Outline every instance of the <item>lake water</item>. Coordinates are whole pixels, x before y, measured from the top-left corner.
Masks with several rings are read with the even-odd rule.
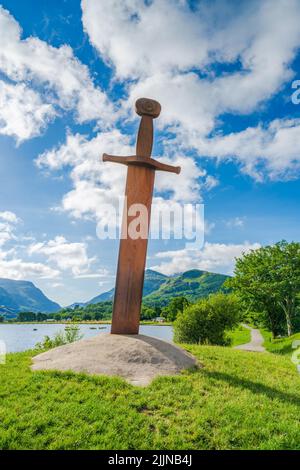
[[[4,341],[7,352],[19,352],[34,348],[37,343],[42,341],[45,336],[54,337],[57,332],[64,331],[66,324],[0,324],[0,341]],[[140,325],[140,333],[148,336],[152,336],[158,338],[168,341],[172,341],[173,337],[173,330],[172,326]],[[98,324],[93,325],[87,324],[79,324],[80,331],[84,338],[89,338],[102,333],[109,332],[110,330],[110,325]]]

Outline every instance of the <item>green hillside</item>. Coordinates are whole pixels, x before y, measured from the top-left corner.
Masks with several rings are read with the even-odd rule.
[[[225,281],[229,276],[207,272],[195,269],[191,270],[172,276],[168,276],[153,270],[147,269],[145,272],[143,295],[143,300],[145,304],[150,305],[157,304],[166,305],[172,297],[183,296],[193,301],[206,296],[219,290],[223,285]],[[95,297],[84,305],[95,304],[106,301],[113,300],[114,294],[114,288],[109,291],[101,294]]]
[[[158,289],[152,292],[144,297],[144,303],[150,305],[154,303],[167,304],[172,297],[183,296],[192,301],[194,301],[201,297],[205,297],[212,293],[216,292],[221,289],[225,281],[229,276],[202,271],[194,269],[172,277],[166,277],[165,282],[161,283]]]
[[[228,276],[220,274],[211,273],[204,271],[196,270],[192,270],[173,276],[167,276],[161,273],[151,270],[146,270],[145,275],[143,303],[143,307],[146,307],[147,312],[142,309],[142,319],[150,319],[160,315],[161,308],[169,304],[170,300],[176,297],[184,297],[193,302],[202,297],[206,297],[210,294],[220,290]],[[62,309],[58,315],[54,315],[55,318],[69,318],[89,320],[106,320],[111,318],[114,289],[101,294],[85,304],[76,304]]]
[[[145,272],[144,284],[143,295],[145,296],[155,291],[165,282],[170,278],[161,273],[148,269]],[[113,300],[114,294],[114,287],[112,289],[99,295],[88,301],[85,305],[95,304],[108,301]]]

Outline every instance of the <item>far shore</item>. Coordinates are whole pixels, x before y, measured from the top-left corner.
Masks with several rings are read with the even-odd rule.
[[[79,321],[77,322],[60,320],[58,321],[46,321],[36,322],[38,321],[28,322],[6,321],[0,323],[0,328],[2,324],[3,325],[27,325],[25,324],[43,325],[48,324],[46,325],[55,324],[78,325],[84,324],[91,325],[95,324],[110,325],[112,321],[108,320],[103,320]],[[171,326],[174,324],[171,322],[164,322],[146,321],[142,321],[141,320],[140,325],[144,325],[165,326]]]

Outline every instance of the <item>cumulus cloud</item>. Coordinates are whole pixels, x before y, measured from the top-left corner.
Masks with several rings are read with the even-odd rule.
[[[3,211],[1,212],[0,213],[0,220],[10,223],[18,223],[20,220],[15,213],[14,213],[10,211]]]
[[[232,274],[235,263],[235,259],[245,253],[260,248],[260,244],[256,243],[252,244],[248,242],[244,242],[243,244],[233,244],[211,243],[206,242],[201,250],[183,248],[185,249],[157,253],[154,257],[164,260],[159,264],[151,266],[151,269],[157,270],[167,275],[171,275],[179,272],[183,272],[192,269],[206,270],[212,272],[217,272],[227,274]]]
[[[135,0],[113,1],[108,3],[104,0],[82,0],[82,14],[83,24],[91,42],[106,59],[114,66],[117,77],[142,79],[156,76],[157,72],[179,78],[181,74],[196,69],[209,72],[212,64],[231,64],[239,61],[242,69],[220,77],[214,76],[213,72],[204,80],[199,80],[199,90],[212,92],[219,90],[217,99],[222,99],[223,92],[229,91],[223,99],[227,101],[229,106],[246,109],[256,102],[269,97],[290,74],[288,66],[299,43],[300,33],[298,26],[300,11],[299,3],[294,0],[270,0],[239,3],[239,9],[233,2],[221,0],[213,2],[204,1],[191,10],[188,1],[174,0],[156,0],[146,3]]]
[[[19,84],[15,85],[6,83],[0,80],[0,134],[15,137],[18,143],[22,141],[36,136],[40,134],[47,124],[55,115],[54,107],[50,104],[43,103],[41,96],[23,84]]]
[[[0,212],[0,248],[10,240],[16,239],[15,230],[15,226],[20,220],[16,215],[16,214],[10,211],[4,211]]]
[[[0,277],[15,279],[48,278],[55,278],[59,275],[59,271],[45,264],[37,262],[30,262],[26,261],[16,254],[17,250],[16,247],[11,248],[7,248],[8,242],[16,242],[19,238],[16,233],[16,226],[21,221],[16,214],[10,211],[2,211],[0,214]]]
[[[60,278],[63,273],[70,272],[74,278],[102,278],[107,276],[108,272],[104,269],[99,269],[92,272],[90,268],[97,258],[93,257],[88,257],[88,247],[86,242],[68,242],[64,236],[57,236],[52,240],[40,242],[34,241],[32,237],[25,236],[21,233],[17,233],[17,227],[21,220],[16,214],[10,211],[2,211],[0,214],[0,277],[16,279],[55,279]],[[39,257],[46,258],[46,262],[39,261]],[[35,258],[34,261],[28,260],[28,256]]]
[[[93,84],[88,68],[75,57],[71,48],[66,45],[54,47],[35,37],[21,38],[22,32],[20,25],[4,8],[0,6],[0,71],[11,83],[1,82],[0,95],[0,128],[2,133],[15,136],[19,141],[29,138],[40,133],[49,119],[53,118],[56,110],[75,110],[75,118],[81,123],[90,120],[96,120],[103,125],[107,126],[114,118],[111,105],[107,99],[105,93]],[[42,90],[40,95],[32,89],[37,87]],[[13,120],[16,116],[16,127]]]
[[[92,44],[114,69],[116,78],[122,81],[134,78],[128,86],[129,97],[123,103],[124,109],[130,110],[135,99],[141,96],[154,97],[162,103],[163,112],[157,124],[174,132],[179,144],[195,149],[200,155],[202,151],[217,158],[222,152],[216,148],[216,141],[210,139],[224,113],[243,114],[253,113],[263,103],[271,99],[294,74],[291,65],[300,44],[300,3],[295,0],[255,0],[251,2],[240,2],[237,9],[235,2],[228,1],[200,2],[192,10],[188,1],[174,0],[155,0],[151,2],[141,2],[136,0],[112,1],[108,3],[104,0],[81,0],[83,24]],[[246,163],[242,149],[237,145],[232,150],[232,156],[242,161],[244,170],[256,178],[257,174],[254,170],[258,158],[264,163],[264,146],[260,150],[260,155],[251,157],[250,147]],[[290,158],[285,159],[284,149],[278,145],[274,152],[280,154],[283,172],[292,170]],[[282,171],[273,164],[268,166],[271,156],[267,161],[266,172],[281,177]],[[231,140],[238,140],[243,136],[232,134]]]
[[[46,279],[51,278],[55,278],[59,276],[59,271],[52,268],[42,263],[33,262],[29,262],[25,261],[20,258],[7,259],[3,259],[0,253],[0,277],[13,279],[16,280],[28,280],[34,278]]]
[[[82,0],[82,6],[84,27],[89,36],[92,43],[99,51],[116,69],[117,76],[124,78],[138,77],[153,73],[158,69],[167,70],[171,68],[185,69],[191,67],[196,63],[203,63],[207,56],[208,43],[204,24],[198,21],[197,16],[193,15],[191,11],[183,6],[183,2],[177,2],[161,0],[146,4],[138,0],[127,0],[123,1],[113,0],[109,2],[102,0]],[[190,47],[192,40],[195,47]]]
[[[38,254],[46,255],[48,262],[54,264],[62,271],[70,271],[75,276],[83,276],[88,277],[87,271],[89,270],[90,266],[95,260],[95,258],[89,258],[87,254],[87,245],[84,243],[75,243],[69,242],[62,236],[57,236],[52,240],[33,244],[29,246],[28,251],[29,255]]]
[[[266,125],[260,124],[255,127],[250,127],[240,132],[231,133],[226,135],[218,135],[208,140],[204,139],[196,139],[193,145],[197,145],[202,155],[214,157],[226,160],[235,159],[240,163],[243,171],[259,181],[263,180],[266,174],[272,179],[286,179],[294,177],[297,174],[300,167],[300,119],[277,119]]]
[[[65,144],[44,153],[39,156],[37,160],[37,164],[40,168],[44,168],[54,170],[59,170],[65,167],[70,167],[70,175],[73,185],[73,189],[65,195],[62,201],[62,209],[69,212],[74,218],[92,218],[99,220],[103,215],[103,208],[105,204],[112,204],[117,206],[119,196],[123,195],[124,191],[126,170],[125,172],[125,166],[106,163],[102,162],[102,153],[107,152],[117,155],[130,155],[134,152],[131,146],[129,137],[116,130],[99,133],[95,138],[89,139],[85,136],[78,134],[68,134],[66,140]]]
[[[41,154],[37,160],[37,165],[41,168],[57,170],[67,167],[71,168],[70,175],[74,188],[64,196],[61,208],[76,218],[88,217],[97,220],[102,220],[110,215],[105,215],[104,211],[105,205],[112,205],[118,209],[119,199],[124,193],[126,170],[125,166],[102,162],[100,157],[106,152],[116,155],[131,155],[136,152],[130,144],[129,136],[123,134],[117,130],[99,133],[96,137],[91,139],[79,134],[68,134],[65,144]],[[181,201],[179,202],[199,201],[201,197],[199,193],[202,187],[209,189],[214,185],[205,170],[199,169],[192,158],[179,156],[172,159],[167,157],[159,159],[164,162],[182,166],[182,173],[180,178],[175,174],[156,172],[156,197],[153,202],[159,203],[162,194],[169,193],[170,197],[164,200]]]

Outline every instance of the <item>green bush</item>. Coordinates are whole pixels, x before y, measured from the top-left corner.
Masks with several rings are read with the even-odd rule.
[[[183,312],[178,314],[177,318],[174,324],[174,339],[176,342],[200,344],[226,345],[230,340],[226,337],[225,333],[233,328],[239,323],[240,317],[240,312],[238,300],[234,294],[215,293],[209,296],[208,298],[199,300],[198,302],[185,308]]]
[[[63,331],[57,332],[53,339],[48,336],[45,336],[42,342],[36,344],[35,349],[40,350],[46,350],[50,349],[67,344],[72,343],[79,340],[83,337],[78,326],[73,326],[71,327],[67,327],[63,333]]]
[[[169,304],[162,309],[162,316],[166,318],[168,322],[169,321],[173,321],[172,322],[176,320],[178,313],[183,312],[184,308],[186,308],[190,303],[185,297],[181,296],[179,297],[174,297],[174,298],[170,300]]]

